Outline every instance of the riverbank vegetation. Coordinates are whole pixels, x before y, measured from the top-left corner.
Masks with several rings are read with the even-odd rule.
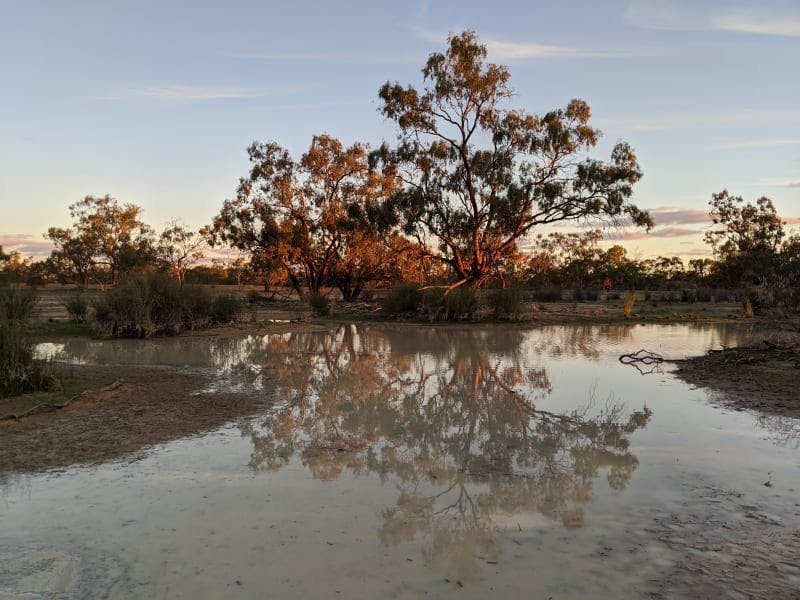
[[[564,313],[567,304],[580,316],[643,318],[708,313],[784,316],[800,311],[800,235],[791,235],[768,197],[749,202],[724,190],[710,198],[707,240],[714,258],[632,257],[624,246],[603,244],[607,224],[648,229],[655,224],[649,214],[632,202],[635,183],[643,176],[632,147],[620,140],[605,160],[591,156],[602,132],[591,126],[591,109],[582,99],[540,115],[513,107],[509,69],[489,62],[486,49],[471,31],[450,36],[446,52],[430,54],[419,86],[388,82],[379,89],[380,112],[397,127],[398,142],[374,148],[358,141],[348,146],[328,134],[314,135],[306,152],[296,157],[276,141],[254,142],[249,148],[250,170],[206,226],[193,231],[174,220],[160,233],[144,221],[141,207],[108,196],[87,196],[70,206],[71,227],[50,227],[44,236],[55,246],[47,261],[26,260],[18,252],[0,253],[0,279],[39,286],[75,285],[87,292],[68,295],[63,302],[76,326],[92,318],[107,335],[145,336],[172,333],[235,320],[241,308],[298,298],[317,316],[353,313],[345,305],[368,304],[370,316],[443,320],[528,318],[531,313]],[[210,294],[199,285],[250,287],[243,302]],[[554,224],[575,224],[573,233],[547,229]]]
[[[28,320],[32,312],[36,299],[31,290],[18,287],[2,286],[0,292],[0,398],[40,390],[53,390],[61,385],[55,374],[51,363],[36,359],[34,355],[33,343],[28,326]]]

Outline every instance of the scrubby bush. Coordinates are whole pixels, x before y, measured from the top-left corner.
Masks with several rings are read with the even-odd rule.
[[[189,329],[195,329],[207,325],[213,312],[215,299],[213,295],[205,288],[199,285],[184,285],[180,291],[182,316],[182,327]]]
[[[238,300],[232,296],[213,296],[206,290],[198,286],[182,286],[175,280],[163,274],[153,274],[148,276],[133,278],[117,288],[110,290],[94,304],[95,318],[108,335],[116,337],[149,337],[159,335],[173,335],[184,329],[191,329],[214,323],[227,323],[236,318],[240,311]]]
[[[446,319],[450,320],[467,318],[471,318],[478,309],[479,304],[477,296],[474,290],[465,286],[461,286],[451,291],[443,297],[443,305],[446,311]]]
[[[515,320],[521,317],[525,309],[525,305],[522,291],[516,287],[511,287],[507,288],[490,290],[487,294],[487,302],[492,312],[492,316],[496,319],[504,319]]]
[[[419,285],[409,282],[398,282],[391,287],[381,301],[381,306],[384,313],[391,316],[416,312],[420,307],[422,300],[422,294],[419,289]]]
[[[214,298],[211,309],[211,322],[218,324],[226,324],[237,320],[242,310],[241,305],[237,297],[231,294],[221,294]]]
[[[18,286],[2,286],[0,289],[0,306],[2,306],[2,312],[9,321],[24,321],[31,317],[36,301],[36,294],[31,288]]]
[[[697,302],[710,302],[714,301],[714,296],[712,288],[702,287],[697,289],[695,293],[695,297]]]
[[[432,288],[424,291],[422,295],[421,307],[422,311],[430,320],[459,320],[473,317],[479,306],[478,298],[474,290],[464,286],[450,290],[443,288]]]
[[[87,320],[89,303],[85,295],[81,290],[65,298],[64,304],[72,322],[77,323],[83,323]]]
[[[585,289],[578,287],[572,289],[572,300],[575,302],[584,302],[586,299]]]
[[[10,288],[2,287],[0,291],[0,375],[0,396],[8,396],[33,391],[55,389],[60,385],[52,367],[52,363],[35,359],[32,340],[29,335],[25,321],[31,314],[36,296],[29,290],[18,288]]]
[[[600,297],[600,291],[595,288],[587,288],[585,291],[585,295],[586,301],[593,302],[597,302]]]
[[[330,314],[331,310],[331,305],[330,300],[327,295],[319,293],[309,295],[308,300],[313,312],[317,316],[326,316]]]
[[[563,289],[559,286],[545,286],[534,289],[533,296],[536,301],[547,302],[557,302],[563,300]]]

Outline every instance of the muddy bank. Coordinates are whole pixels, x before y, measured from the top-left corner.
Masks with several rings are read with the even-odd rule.
[[[685,511],[655,518],[649,532],[676,554],[677,561],[655,583],[651,596],[658,599],[681,598],[751,599],[766,600],[797,598],[800,587],[800,532],[793,523],[781,519],[763,507],[752,504],[742,493],[732,490],[698,487],[687,502]],[[795,493],[790,489],[775,492],[782,503],[791,503]],[[796,513],[799,505],[794,503]]]
[[[69,367],[74,377],[92,382],[92,388],[98,390],[114,382],[123,381],[122,385],[103,391],[91,391],[77,398],[65,408],[46,410],[17,420],[0,421],[0,471],[37,471],[79,464],[90,464],[133,455],[149,446],[209,431],[235,419],[250,415],[270,402],[270,395],[265,391],[197,393],[212,382],[209,378],[197,373],[183,373],[161,368],[121,366],[90,366],[79,365]]]
[[[676,374],[687,383],[716,392],[713,396],[714,402],[739,409],[757,410],[765,413],[800,419],[800,353],[796,347],[780,348],[765,342],[752,346],[712,351],[705,355],[675,362],[680,366]]]

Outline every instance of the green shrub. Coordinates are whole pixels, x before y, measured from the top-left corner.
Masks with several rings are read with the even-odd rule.
[[[597,302],[600,297],[600,291],[596,288],[589,288],[585,290],[585,297],[587,301],[593,302]]]
[[[507,288],[490,290],[487,294],[487,301],[490,308],[495,319],[503,319],[516,320],[523,314],[525,306],[523,295],[521,290],[516,287],[511,287]]]
[[[419,308],[422,302],[422,294],[419,289],[419,286],[410,282],[398,282],[391,287],[381,302],[381,306],[384,313],[388,315],[397,315],[416,312]]]
[[[549,302],[557,302],[563,300],[563,289],[559,286],[545,286],[534,289],[533,296],[536,301]]]
[[[184,294],[178,282],[164,274],[156,273],[148,276],[132,278],[117,288],[112,289],[94,303],[96,319],[109,335],[116,337],[150,337],[156,335],[170,335],[178,333],[184,324]]]
[[[198,285],[184,285],[181,291],[182,299],[182,318],[183,326],[189,329],[194,329],[207,325],[214,310],[215,299],[207,289]]]
[[[465,286],[461,286],[451,290],[444,288],[432,288],[422,291],[421,310],[432,320],[458,320],[472,317],[479,307],[477,296],[473,290]]]
[[[330,314],[331,310],[331,305],[330,300],[327,295],[319,293],[309,295],[308,301],[315,316],[326,316]]]
[[[572,291],[572,298],[574,302],[584,302],[586,299],[586,294],[584,288],[575,287]]]
[[[0,371],[4,375],[0,379],[0,396],[10,396],[35,391],[51,390],[59,388],[59,381],[54,373],[51,362],[36,360],[33,354],[33,344],[22,323],[8,320],[4,317],[0,317]]]
[[[78,291],[64,300],[64,304],[72,322],[77,323],[83,323],[87,320],[89,303],[85,295],[82,291]]]
[[[471,318],[478,309],[479,304],[477,296],[474,290],[466,286],[460,286],[445,295],[443,304],[447,312],[446,318],[450,320],[455,319]]]
[[[0,289],[0,305],[3,309],[3,313],[6,318],[11,321],[25,321],[31,316],[36,302],[36,294],[31,288],[18,286],[2,286]]]
[[[214,298],[211,310],[211,321],[217,324],[227,324],[237,320],[242,310],[241,304],[236,296],[229,294],[222,294]]]
[[[714,294],[712,288],[703,287],[696,290],[695,295],[696,301],[701,302],[710,302],[714,301]]]

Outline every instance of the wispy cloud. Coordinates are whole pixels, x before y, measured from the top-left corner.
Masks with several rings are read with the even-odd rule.
[[[738,32],[783,36],[800,36],[800,14],[779,16],[759,14],[751,10],[745,10],[726,14],[712,16],[710,20],[712,27],[722,30]]]
[[[800,181],[794,178],[764,178],[745,185],[752,187],[775,187],[796,188],[800,187]]]
[[[660,226],[669,225],[680,225],[704,223],[710,223],[710,218],[707,211],[701,209],[683,208],[672,206],[663,206],[648,210],[651,216],[656,224]]]
[[[225,54],[230,58],[245,60],[253,60],[275,62],[329,62],[333,63],[374,65],[387,64],[416,64],[424,60],[423,52],[415,53],[410,52],[391,54],[383,53],[366,50],[358,51],[319,52],[237,52]]]
[[[745,124],[750,125],[766,125],[779,123],[783,125],[800,123],[800,110],[791,110],[777,109],[773,110],[759,109],[740,109],[738,110],[709,113],[692,113],[673,115],[639,115],[620,117],[598,117],[596,121],[600,125],[607,127],[623,128],[631,130],[647,131],[673,129],[721,128]]]
[[[606,234],[605,238],[620,241],[637,240],[649,238],[673,238],[699,235],[702,231],[694,228],[672,227],[665,227],[647,232],[640,230],[615,231]]]
[[[263,97],[283,93],[290,93],[297,90],[299,86],[291,85],[281,85],[265,87],[236,86],[222,85],[191,85],[169,84],[167,85],[141,86],[127,86],[98,98],[104,100],[141,100],[179,102],[243,99]]]
[[[722,143],[711,146],[711,149],[719,150],[736,149],[756,148],[780,146],[795,145],[800,144],[800,139],[765,139],[763,140],[745,140],[733,142]]]
[[[800,36],[800,12],[792,10],[781,13],[773,9],[767,13],[767,9],[731,9],[712,12],[704,10],[703,3],[674,0],[632,0],[622,15],[626,23],[638,27],[652,29],[683,31],[695,31],[714,30],[780,36]]]
[[[52,243],[30,234],[12,233],[7,234],[0,234],[0,244],[5,252],[16,250],[25,256],[32,256],[39,257],[48,256],[54,247]]]
[[[565,46],[550,45],[527,41],[513,41],[481,36],[481,40],[486,46],[491,59],[498,60],[568,59],[589,59],[614,58],[632,56],[643,56],[645,52],[630,50],[610,50],[584,49]],[[412,27],[412,30],[419,39],[432,43],[441,44],[446,40],[449,34],[418,27]],[[652,50],[646,54],[652,56]]]

